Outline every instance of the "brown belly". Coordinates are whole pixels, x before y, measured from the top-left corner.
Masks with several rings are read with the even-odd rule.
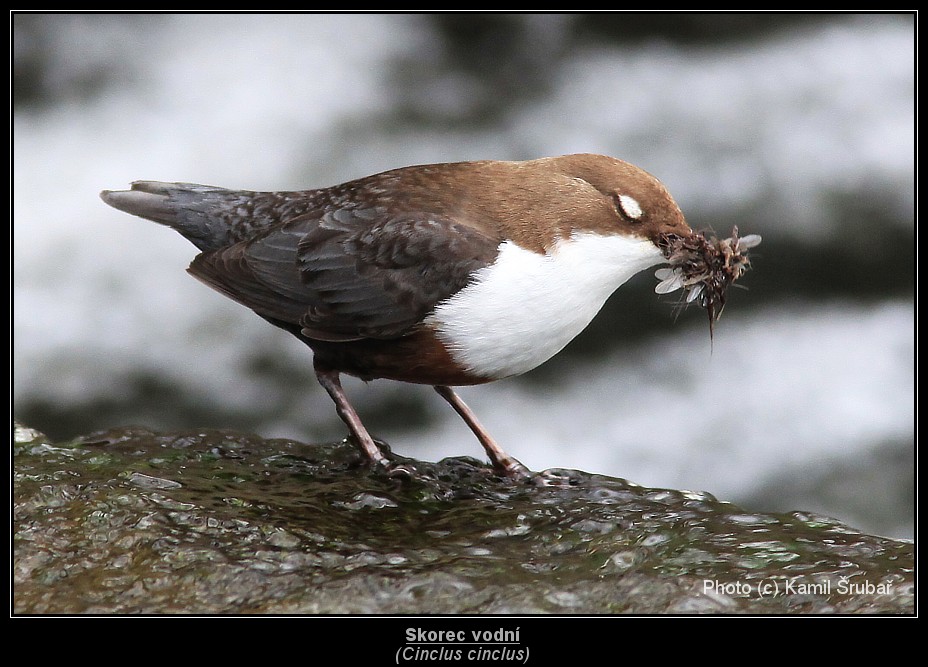
[[[456,386],[482,384],[492,379],[470,374],[453,360],[445,347],[429,329],[421,329],[416,332],[400,338],[389,340],[363,339],[358,341],[332,342],[314,340],[298,336],[313,349],[317,360],[335,370],[367,380],[380,378],[420,384]]]

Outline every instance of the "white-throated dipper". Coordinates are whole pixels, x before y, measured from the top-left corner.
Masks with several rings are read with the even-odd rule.
[[[175,228],[201,251],[188,268],[192,275],[299,338],[314,351],[314,370],[366,458],[388,465],[340,386],[342,372],[367,380],[379,378],[432,385],[469,425],[497,469],[511,476],[523,476],[527,469],[501,449],[450,387],[479,384],[527,372],[553,356],[586,327],[614,291],[639,271],[668,261],[673,241],[694,235],[670,194],[655,177],[624,161],[600,155],[582,154],[525,161],[479,161],[404,167],[327,188],[290,192],[249,192],[194,184],[136,181],[128,191],[103,191],[100,197],[114,208]]]

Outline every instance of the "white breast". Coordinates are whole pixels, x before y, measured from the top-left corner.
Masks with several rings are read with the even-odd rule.
[[[552,251],[543,255],[524,249],[510,241],[504,242],[494,263],[476,272],[472,283],[439,305],[427,321],[434,327],[454,360],[469,371],[489,378],[498,379],[527,372],[552,357],[587,326],[615,289],[641,270],[665,261],[659,249],[651,241],[616,235],[587,234],[575,235],[558,243]]]

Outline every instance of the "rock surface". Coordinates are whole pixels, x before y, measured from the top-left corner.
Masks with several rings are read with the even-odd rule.
[[[115,429],[56,444],[33,430],[14,427],[13,612],[19,614],[199,613],[212,614],[563,614],[914,613],[914,544],[860,533],[832,519],[801,512],[785,514],[755,514],[702,493],[644,488],[627,481],[568,470],[545,471],[530,485],[500,479],[480,462],[462,457],[429,463],[390,456],[413,474],[390,475],[364,467],[350,443],[311,445],[228,432],[156,433],[140,429]]]

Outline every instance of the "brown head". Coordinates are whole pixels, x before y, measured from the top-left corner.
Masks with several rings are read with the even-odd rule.
[[[458,163],[451,180],[467,187],[449,189],[467,193],[465,200],[455,204],[471,210],[470,219],[494,221],[500,228],[501,233],[527,247],[539,250],[549,249],[552,237],[567,238],[579,230],[606,235],[618,233],[652,240],[655,244],[668,235],[686,236],[692,233],[675,201],[660,181],[650,174],[629,163],[611,157],[591,154],[577,154],[519,162],[488,162]]]

